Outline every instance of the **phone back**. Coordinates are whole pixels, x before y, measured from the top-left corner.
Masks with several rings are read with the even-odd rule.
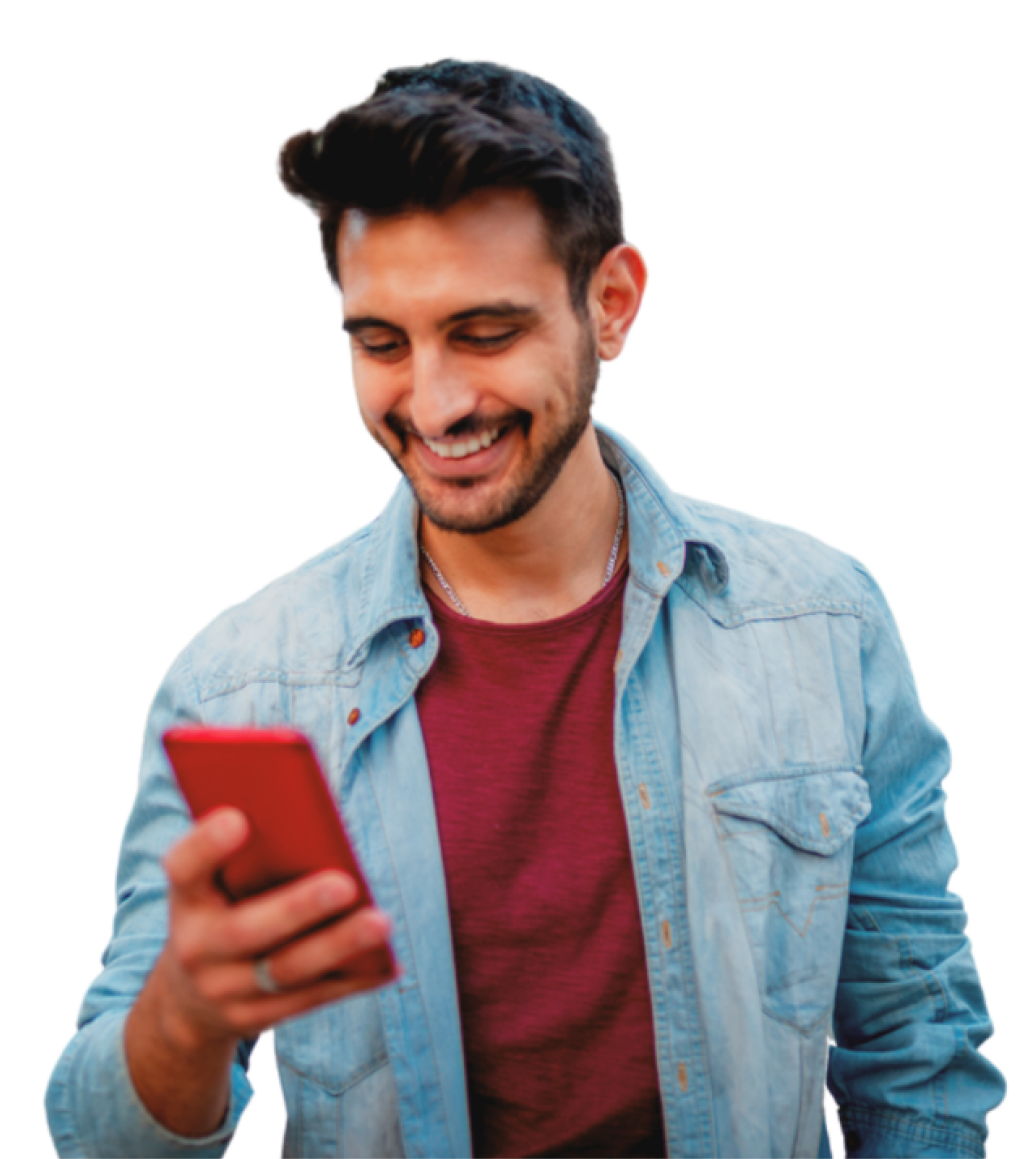
[[[236,901],[326,868],[338,868],[354,876],[360,891],[352,908],[369,903],[368,891],[351,849],[335,805],[309,743],[302,734],[292,729],[224,728],[187,727],[170,729],[164,736],[164,745],[183,793],[196,820],[217,807],[231,805],[245,814],[251,827],[249,840],[226,864],[221,876],[226,893]]]

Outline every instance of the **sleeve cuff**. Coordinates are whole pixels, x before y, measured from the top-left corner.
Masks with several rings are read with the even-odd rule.
[[[928,1119],[906,1112],[849,1105],[838,1108],[847,1156],[851,1159],[985,1159],[984,1136],[967,1122],[948,1118]]]
[[[233,1063],[228,1111],[222,1126],[209,1135],[194,1138],[179,1135],[162,1126],[147,1109],[136,1092],[129,1073],[124,1048],[124,1027],[128,1009],[109,1012],[81,1029],[62,1056],[51,1079],[46,1098],[47,1112],[54,1143],[59,1156],[150,1157],[215,1157],[223,1155],[253,1091],[240,1063]]]

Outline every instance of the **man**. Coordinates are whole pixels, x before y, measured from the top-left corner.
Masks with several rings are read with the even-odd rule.
[[[645,265],[623,236],[618,193],[605,139],[588,113],[544,81],[494,66],[448,63],[387,73],[371,99],[284,147],[283,181],[318,211],[327,266],[341,288],[361,416],[405,479],[376,523],[216,620],[175,661],[151,712],[138,799],[122,847],[115,935],[47,1096],[52,1131],[61,1154],[220,1154],[249,1098],[244,1070],[254,1038],[273,1026],[288,1111],[288,1155],[501,1154],[749,1156],[829,1154],[821,1116],[826,1060],[850,1155],[979,1155],[1003,1082],[977,1049],[991,1032],[956,900],[945,888],[955,862],[938,787],[948,765],[944,741],[921,713],[895,627],[879,592],[860,565],[800,534],[672,495],[638,453],[589,419],[599,362],[619,356],[644,295]],[[193,827],[159,744],[169,725],[290,724],[308,733],[321,759],[379,906],[323,926],[351,902],[354,884],[327,872],[233,907],[216,890],[217,869],[246,839],[245,818],[223,809]],[[390,939],[403,975],[380,990],[348,964]]]

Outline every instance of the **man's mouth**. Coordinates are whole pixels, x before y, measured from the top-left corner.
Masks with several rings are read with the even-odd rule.
[[[422,440],[429,450],[440,457],[448,459],[463,459],[489,447],[505,434],[509,427],[496,426],[490,429],[481,431],[471,436],[465,436],[460,440],[440,441],[421,436]]]

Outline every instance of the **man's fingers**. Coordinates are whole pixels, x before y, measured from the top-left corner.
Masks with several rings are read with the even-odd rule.
[[[282,992],[295,993],[327,982],[362,983],[373,984],[383,981],[380,971],[371,967],[366,956],[368,951],[386,946],[390,922],[380,911],[365,909],[266,958],[228,959],[208,964],[197,984],[201,997],[212,1003],[247,1002],[274,994],[260,986],[256,967],[261,963],[273,982]],[[350,974],[346,969],[350,963],[356,968]]]
[[[223,807],[206,814],[195,826],[168,851],[163,863],[172,887],[180,891],[205,894],[214,889],[213,876],[228,857],[243,845],[248,835],[248,821],[238,809]]]
[[[325,980],[297,990],[286,991],[278,995],[259,996],[231,1004],[228,1021],[237,1037],[251,1038],[285,1020],[326,1004],[381,985],[384,979],[377,976]]]
[[[207,949],[211,957],[229,959],[250,958],[264,954],[351,906],[357,895],[357,887],[352,878],[338,870],[327,870],[233,906],[212,922],[208,932]]]
[[[275,983],[284,990],[310,985],[330,973],[344,971],[347,964],[365,956],[367,951],[385,947],[390,930],[390,921],[380,910],[367,908],[279,951],[268,961],[268,968]]]

